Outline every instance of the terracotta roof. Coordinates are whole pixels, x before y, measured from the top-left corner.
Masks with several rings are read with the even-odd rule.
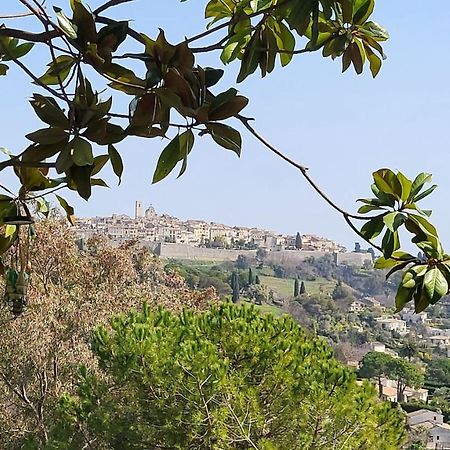
[[[385,386],[383,386],[382,390],[383,394],[389,397],[393,397],[397,395],[397,389],[391,387]]]

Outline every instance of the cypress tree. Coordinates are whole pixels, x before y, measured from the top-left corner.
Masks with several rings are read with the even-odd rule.
[[[299,282],[297,278],[294,281],[294,297],[298,297],[299,293]]]
[[[302,280],[300,288],[300,295],[305,294],[306,292],[306,290],[304,282]]]
[[[255,279],[255,283],[256,285],[260,285],[260,279],[258,275],[256,275]]]
[[[251,285],[254,283],[253,272],[252,273],[252,269],[250,266],[248,273],[248,284]]]
[[[299,232],[297,232],[295,242],[295,246],[297,250],[300,250],[302,247],[302,241],[301,236]]]
[[[239,300],[239,282],[238,277],[236,273],[233,273],[232,276],[231,282],[231,286],[233,291],[232,295],[232,299],[233,303],[237,303]]]

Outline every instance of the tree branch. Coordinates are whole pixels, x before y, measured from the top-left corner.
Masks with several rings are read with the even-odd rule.
[[[29,12],[26,12],[22,13],[6,15],[0,15],[0,20],[13,19],[27,17],[32,15],[34,14]]]
[[[37,33],[33,33],[22,30],[4,27],[0,27],[0,36],[3,36],[15,38],[37,43],[45,43],[49,40],[59,37],[59,32],[55,30],[47,32]]]
[[[19,167],[40,168],[52,168],[56,167],[56,163],[48,162],[31,162],[19,161],[18,157],[14,157],[10,159],[2,162],[0,162],[0,171],[8,167]]]
[[[107,9],[111,7],[119,5],[125,3],[130,2],[135,0],[109,0],[104,4],[99,7],[95,10],[93,12],[94,16],[96,16],[103,12]]]

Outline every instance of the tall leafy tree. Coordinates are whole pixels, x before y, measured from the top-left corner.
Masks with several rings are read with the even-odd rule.
[[[64,395],[60,401],[61,415],[50,435],[51,448],[82,448],[89,441],[100,447],[130,449],[134,448],[257,449],[293,449],[340,448],[344,450],[359,448],[386,450],[401,447],[404,434],[402,414],[389,404],[378,401],[373,388],[367,383],[358,387],[353,373],[333,359],[331,350],[322,340],[305,334],[292,319],[260,315],[254,308],[223,304],[199,314],[186,310],[177,316],[162,309],[154,310],[149,308],[113,319],[110,331],[103,327],[96,332],[92,345],[102,373],[98,375],[82,369],[78,395]]]
[[[404,401],[404,394],[406,387],[421,388],[424,382],[424,375],[418,367],[400,358],[392,358],[387,367],[389,378],[394,379],[397,383],[397,398],[399,402]]]
[[[369,352],[363,357],[359,371],[359,376],[365,378],[371,378],[377,380],[378,390],[378,394],[381,399],[383,391],[382,378],[388,376],[390,371],[389,364],[393,358],[385,353],[377,352]]]
[[[249,267],[248,274],[248,284],[251,285],[255,282],[254,281],[253,272],[251,267]]]
[[[299,280],[296,278],[295,277],[294,284],[294,291],[293,293],[294,297],[298,297],[299,293]]]

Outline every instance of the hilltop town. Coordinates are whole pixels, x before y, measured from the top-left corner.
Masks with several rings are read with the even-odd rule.
[[[108,217],[81,218],[77,220],[76,234],[81,238],[87,239],[92,236],[100,234],[108,236],[112,241],[118,243],[132,239],[138,239],[147,244],[167,243],[188,245],[194,247],[253,250],[259,248],[264,248],[268,250],[288,250],[296,248],[296,236],[277,233],[252,227],[233,226],[191,219],[184,221],[166,214],[158,215],[154,207],[150,206],[144,211],[142,202],[136,201],[134,218],[124,215],[114,214]],[[301,250],[306,251],[340,253],[347,252],[345,247],[328,239],[309,234],[302,234],[301,239]]]

